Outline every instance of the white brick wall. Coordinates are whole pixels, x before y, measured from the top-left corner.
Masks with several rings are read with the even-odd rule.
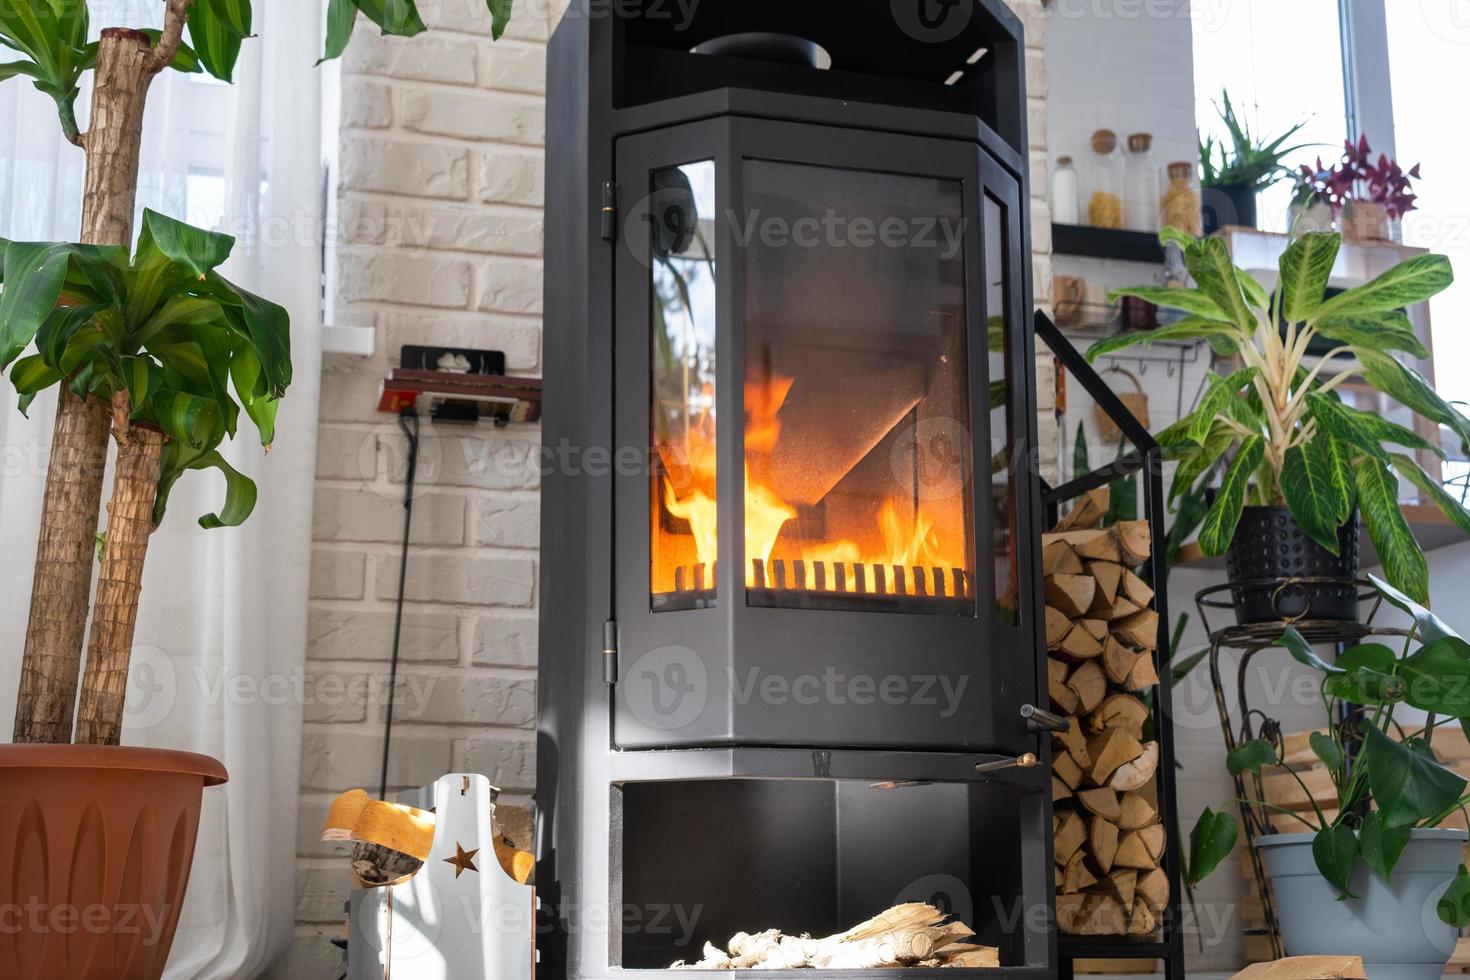
[[[323,367],[309,636],[307,701],[302,751],[296,945],[270,976],[282,980],[336,980],[342,961],[327,939],[341,935],[348,877],[341,849],[316,840],[330,797],[345,788],[377,786],[402,522],[403,441],[393,421],[375,413],[379,380],[404,342],[503,348],[511,372],[540,373],[545,42],[550,33],[543,5],[518,11],[504,40],[491,43],[482,0],[420,0],[430,32],[406,43],[358,30],[342,64],[337,320],[374,327],[379,354],[368,359],[328,355]],[[533,787],[539,516],[539,432],[524,426],[505,431],[425,426],[419,464],[389,783],[398,788],[424,783],[455,767],[485,773],[515,800],[527,800]],[[1044,169],[1046,140],[1040,0],[1016,0],[1028,22],[1033,164]],[[1050,281],[1049,240],[1043,180],[1034,196],[1039,301]]]

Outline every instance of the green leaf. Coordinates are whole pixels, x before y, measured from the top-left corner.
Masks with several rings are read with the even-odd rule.
[[[206,454],[189,468],[196,469],[215,468],[225,476],[227,489],[225,503],[218,513],[208,514],[199,519],[200,526],[206,529],[239,526],[251,515],[257,498],[257,489],[255,483],[230,466],[217,451]]]
[[[242,45],[243,35],[232,29],[228,21],[217,8],[220,4],[215,0],[196,0],[187,14],[187,24],[190,38],[200,63],[209,74],[225,82],[233,82],[233,73]]]
[[[60,382],[63,375],[50,366],[37,354],[18,359],[11,369],[10,379],[18,394],[23,395],[33,395]]]
[[[1297,662],[1329,675],[1343,674],[1345,670],[1341,666],[1330,664],[1320,658],[1311,645],[1295,627],[1287,627],[1279,642],[1280,646],[1288,652]]]
[[[214,401],[185,392],[163,389],[155,392],[147,408],[146,417],[160,425],[170,438],[194,447],[217,442],[223,435],[223,425],[218,404]],[[142,406],[137,406],[134,411],[143,411]]]
[[[1470,874],[1463,863],[1448,888],[1438,901],[1436,908],[1437,914],[1441,921],[1456,928],[1463,928],[1470,925]]]
[[[1233,536],[1243,510],[1247,485],[1264,456],[1264,443],[1260,437],[1252,436],[1244,442],[1227,470],[1214,503],[1203,521],[1198,539],[1201,548],[1207,556],[1225,553]]]
[[[1265,288],[1249,273],[1237,267],[1235,271],[1237,280],[1249,306],[1254,309],[1269,312],[1271,303],[1270,297]]]
[[[1441,638],[1425,645],[1399,663],[1398,673],[1404,684],[1403,700],[1409,705],[1426,711],[1458,717],[1470,716],[1470,645],[1457,638]]]
[[[396,36],[414,36],[423,32],[426,28],[419,15],[413,0],[352,0],[365,15],[382,29],[383,33]]]
[[[487,4],[492,16],[492,38],[498,40],[502,37],[509,23],[512,14],[513,0],[487,0]]]
[[[1443,458],[1443,450],[1412,430],[1387,420],[1379,415],[1354,409],[1317,392],[1308,392],[1307,400],[1312,416],[1319,420],[1319,426],[1325,428],[1334,436],[1385,462],[1389,455],[1383,444],[1395,444],[1436,453]]]
[[[1428,642],[1445,637],[1461,638],[1459,634],[1435,614],[1374,574],[1369,573],[1367,577],[1376,590],[1385,600],[1410,616],[1416,624],[1418,636],[1421,642]]]
[[[1344,292],[1323,303],[1316,311],[1314,319],[1321,320],[1396,310],[1427,300],[1450,286],[1455,279],[1449,259],[1443,255],[1429,254],[1417,256],[1403,262],[1367,283]]]
[[[1343,772],[1344,758],[1341,748],[1333,738],[1321,732],[1312,732],[1309,737],[1310,746],[1317,757],[1336,778],[1340,778]]]
[[[1100,357],[1139,344],[1148,346],[1158,342],[1173,340],[1177,341],[1206,339],[1219,336],[1235,339],[1240,335],[1238,329],[1227,323],[1212,321],[1196,316],[1188,316],[1174,323],[1149,331],[1131,330],[1097,341],[1088,348],[1086,355],[1089,362],[1094,362]]]
[[[1186,267],[1202,292],[1216,304],[1224,315],[1219,318],[1238,325],[1245,332],[1252,333],[1257,325],[1255,316],[1247,305],[1227,244],[1223,238],[1212,237],[1198,241],[1185,250]]]
[[[359,11],[351,0],[330,0],[326,24],[326,41],[324,55],[319,64],[326,61],[334,60],[343,54],[349,43]]]
[[[22,60],[8,63],[0,63],[0,81],[4,81],[10,78],[23,75],[38,79],[42,77],[39,68],[31,62]]]
[[[1188,436],[1197,443],[1204,443],[1214,425],[1216,416],[1224,413],[1231,400],[1235,399],[1241,390],[1251,384],[1256,372],[1255,368],[1245,368],[1222,378],[1212,372],[1207,375],[1208,387],[1197,408],[1189,417],[1191,421],[1188,430]]]
[[[106,307],[97,304],[83,307],[58,307],[52,310],[35,336],[36,350],[48,364],[64,376],[79,363],[84,348],[93,348],[105,343],[102,329],[93,321]],[[90,327],[81,344],[76,344],[79,336]]]
[[[1374,810],[1365,815],[1359,830],[1359,850],[1366,864],[1376,873],[1388,880],[1410,838],[1412,829],[1408,827],[1386,829],[1383,825],[1381,812]]]
[[[238,398],[260,433],[262,444],[268,447],[274,441],[275,421],[279,400],[269,396],[265,390],[259,361],[253,350],[245,346],[231,359],[230,374]]]
[[[1287,247],[1280,260],[1278,291],[1281,301],[1281,315],[1289,323],[1299,323],[1309,320],[1322,303],[1340,247],[1341,236],[1335,233],[1314,232],[1304,235]]]
[[[1272,742],[1263,738],[1257,738],[1238,746],[1227,754],[1227,769],[1232,776],[1248,771],[1259,773],[1262,766],[1274,765],[1278,763],[1276,748]]]
[[[1237,828],[1234,820],[1228,813],[1222,812],[1217,813],[1206,807],[1190,834],[1190,855],[1188,879],[1191,883],[1198,883],[1208,876],[1229,856],[1235,845],[1237,837]]]
[[[236,286],[212,272],[208,278],[208,289],[222,301],[227,322],[234,331],[248,342],[259,358],[267,392],[273,398],[281,397],[291,382],[292,370],[290,355],[290,327],[289,316],[284,308]]]
[[[1338,890],[1338,900],[1353,897],[1350,890],[1351,878],[1356,867],[1358,855],[1358,844],[1352,828],[1339,824],[1318,831],[1313,841],[1312,850],[1315,863],[1323,877]]]
[[[4,369],[25,349],[56,305],[66,276],[71,254],[69,246],[63,244],[10,242],[5,249],[6,288],[0,294],[0,370]]]
[[[1281,475],[1281,488],[1291,513],[1307,534],[1334,555],[1338,553],[1338,532],[1351,508],[1351,485],[1346,481],[1333,456],[1330,436],[1323,433],[1302,445],[1294,446],[1287,450]]]
[[[196,279],[203,280],[212,271],[227,260],[233,250],[236,240],[231,236],[201,229],[146,208],[143,215],[144,228],[139,240],[138,255],[143,256],[154,248],[165,258],[188,269]]]
[[[1397,665],[1397,654],[1387,646],[1377,643],[1363,643],[1344,650],[1335,658],[1335,665],[1345,673],[1327,677],[1324,687],[1328,696],[1356,704],[1372,706],[1397,702],[1403,698],[1404,683],[1393,675]]]
[[[1322,336],[1353,347],[1383,352],[1404,351],[1417,358],[1427,359],[1431,354],[1414,332],[1412,325],[1403,313],[1396,311],[1337,318],[1316,323],[1313,328]]]
[[[1427,561],[1398,504],[1398,481],[1381,461],[1369,458],[1362,461],[1355,471],[1357,494],[1364,523],[1378,552],[1387,580],[1417,603],[1428,599],[1428,578]]]
[[[1361,758],[1368,768],[1368,777],[1373,797],[1382,813],[1383,826],[1388,829],[1410,826],[1438,815],[1450,809],[1465,791],[1466,781],[1451,771],[1387,737],[1381,730],[1365,721],[1360,728],[1366,736]]]
[[[1401,364],[1389,355],[1379,352],[1359,349],[1355,352],[1362,367],[1364,379],[1422,416],[1450,427],[1460,438],[1465,445],[1470,446],[1470,422],[1437,394],[1425,379],[1415,371]]]
[[[1411,457],[1397,453],[1391,453],[1390,458],[1397,472],[1410,481],[1453,523],[1463,532],[1470,534],[1470,515],[1460,501],[1446,491],[1440,482],[1431,478]]]
[[[1125,297],[1139,298],[1162,308],[1182,310],[1206,320],[1217,322],[1227,322],[1227,317],[1218,304],[1200,290],[1168,287],[1131,287],[1114,290],[1108,294],[1108,301],[1112,304]]]
[[[1159,232],[1159,241],[1162,248],[1172,244],[1179,246],[1181,250],[1187,248],[1196,241],[1196,237],[1187,233],[1177,227],[1167,226]]]
[[[137,409],[146,405],[149,397],[162,383],[162,370],[147,356],[128,356],[121,357],[121,369],[122,379],[129,394],[130,404]]]

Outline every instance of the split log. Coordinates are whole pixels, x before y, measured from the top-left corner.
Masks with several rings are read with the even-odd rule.
[[[1093,816],[1089,823],[1088,847],[1092,859],[1104,874],[1110,873],[1119,847],[1119,829],[1116,824],[1100,816]]]
[[[1065,864],[1064,873],[1063,893],[1070,893],[1078,892],[1096,883],[1097,879],[1087,866],[1087,853],[1079,848]]]
[[[1140,565],[1150,557],[1152,538],[1149,522],[1145,520],[1119,522],[1111,529],[1115,538],[1124,563],[1132,567]]]
[[[1062,532],[1096,528],[1110,508],[1110,487],[1105,486],[1087,492],[1068,513],[1059,520],[1053,530]]]
[[[1077,795],[1078,802],[1090,813],[1116,823],[1122,818],[1122,808],[1117,792],[1108,787],[1081,790]]]
[[[1094,894],[1087,897],[1081,909],[1071,923],[1070,933],[1076,935],[1090,936],[1107,935],[1122,935],[1126,930],[1126,918],[1121,904],[1112,896]]]
[[[1045,626],[1046,640],[1048,649],[1056,649],[1061,643],[1063,639],[1072,628],[1072,621],[1061,611],[1047,604],[1045,611]]]
[[[1098,561],[1121,562],[1122,554],[1116,539],[1110,531],[1094,529],[1054,532],[1043,535],[1043,548],[1056,542],[1063,542],[1071,546],[1079,557],[1087,561]]]
[[[1155,594],[1155,590],[1147,584],[1144,580],[1131,570],[1125,570],[1121,585],[1123,595],[1140,608],[1147,607],[1151,604]]]
[[[1073,715],[1078,710],[1079,698],[1075,691],[1067,685],[1065,681],[1048,680],[1048,693],[1053,704],[1065,715]]]
[[[1151,871],[1158,868],[1158,860],[1151,855],[1147,844],[1141,836],[1143,831],[1127,832],[1120,841],[1114,859],[1115,866],[1124,869],[1134,869],[1142,871]]]
[[[1140,875],[1137,886],[1137,895],[1155,915],[1162,913],[1168,902],[1170,890],[1169,879],[1162,869],[1156,868]]]
[[[1110,635],[1108,622],[1102,619],[1092,618],[1084,618],[1077,623],[1100,644],[1105,644]]]
[[[1054,658],[1048,658],[1048,679],[1055,682],[1064,683],[1072,668],[1066,662],[1060,661]]]
[[[1074,624],[1058,646],[1055,652],[1072,659],[1080,661],[1102,656],[1104,646],[1079,624]]]
[[[1074,718],[1072,723],[1066,731],[1054,733],[1054,741],[1059,742],[1085,772],[1091,768],[1092,758],[1087,746],[1086,736],[1082,731],[1080,722]]]
[[[1056,863],[1065,866],[1078,851],[1086,839],[1087,831],[1084,820],[1079,814],[1069,811],[1058,815],[1057,825],[1054,834],[1054,858]]]
[[[1119,596],[1114,601],[1104,617],[1108,622],[1123,620],[1141,611],[1141,607],[1137,605],[1125,597]]]
[[[1126,686],[1130,691],[1144,691],[1156,686],[1160,681],[1153,655],[1149,652],[1145,652],[1137,658],[1128,679]]]
[[[1081,768],[1068,752],[1060,752],[1053,755],[1052,768],[1054,776],[1058,778],[1070,789],[1075,790],[1081,782],[1083,774]]]
[[[1135,832],[1145,845],[1150,856],[1156,864],[1162,861],[1167,842],[1165,830],[1161,824],[1154,824]]]
[[[1157,612],[1152,609],[1143,609],[1138,612],[1118,620],[1112,622],[1112,632],[1120,641],[1137,649],[1153,651],[1158,647],[1159,618]]]
[[[1125,570],[1121,564],[1107,561],[1093,561],[1088,564],[1086,572],[1097,581],[1097,594],[1094,599],[1092,612],[1098,616],[1109,611],[1119,596]]]
[[[1127,831],[1140,830],[1159,822],[1159,814],[1155,806],[1140,793],[1130,791],[1123,794],[1120,800],[1120,814],[1116,821],[1122,830]]]
[[[1131,694],[1115,693],[1107,697],[1090,716],[1089,725],[1093,733],[1100,733],[1112,729],[1122,729],[1141,741],[1145,724],[1149,717],[1149,710],[1143,702]]]
[[[1052,801],[1054,804],[1068,799],[1073,795],[1072,788],[1054,774],[1051,781],[1052,795]]]
[[[1138,877],[1138,872],[1134,870],[1115,870],[1110,873],[1108,883],[1113,894],[1117,897],[1124,908],[1132,908],[1135,900],[1136,885]]]
[[[1045,582],[1046,603],[1059,610],[1070,619],[1078,619],[1085,615],[1090,607],[1097,590],[1097,581],[1090,575],[1057,573],[1046,577]]]
[[[1119,685],[1126,684],[1134,668],[1139,655],[1110,635],[1104,642],[1103,658],[1105,671],[1110,682]]]
[[[1130,903],[1132,911],[1129,918],[1128,935],[1133,936],[1150,936],[1156,931],[1156,920],[1152,911],[1143,899],[1137,899]]]
[[[1086,570],[1083,562],[1069,543],[1063,540],[1054,540],[1043,547],[1042,559],[1043,575],[1050,575],[1059,573],[1070,574],[1083,574]]]
[[[1138,740],[1124,730],[1114,728],[1088,739],[1088,751],[1092,759],[1091,765],[1084,767],[1092,781],[1099,785],[1107,784],[1118,768],[1140,757],[1144,751]]]
[[[1058,894],[1056,898],[1056,907],[1058,926],[1061,931],[1069,934],[1074,931],[1088,897],[1081,894]]]
[[[1139,790],[1153,779],[1159,762],[1159,747],[1157,742],[1152,741],[1142,745],[1140,754],[1134,759],[1118,767],[1110,782],[1113,789],[1123,792]]]
[[[1089,660],[1074,671],[1067,682],[1067,687],[1077,695],[1079,701],[1078,708],[1084,714],[1092,712],[1103,700],[1107,692],[1107,682],[1103,670],[1095,660]]]

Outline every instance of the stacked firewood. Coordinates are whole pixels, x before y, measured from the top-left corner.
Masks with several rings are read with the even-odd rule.
[[[1072,719],[1069,731],[1054,736],[1052,776],[1058,924],[1063,932],[1078,935],[1152,935],[1169,896],[1169,882],[1160,865],[1168,844],[1158,810],[1155,776],[1159,757],[1158,743],[1144,740],[1150,709],[1141,696],[1160,683],[1156,664],[1159,618],[1152,606],[1154,591],[1135,571],[1150,555],[1151,532],[1147,521],[1125,521],[1108,528],[1099,527],[1110,506],[1105,488],[1089,493],[1043,539],[1049,693],[1054,709]]]
[[[785,935],[775,928],[757,933],[737,933],[723,951],[711,943],[705,943],[702,960],[691,964],[680,960],[669,967],[676,970],[799,969],[851,969],[951,967],[998,968],[998,948],[969,943],[975,933],[962,922],[948,921],[948,915],[925,903],[908,903],[894,907],[842,933],[820,938]]]

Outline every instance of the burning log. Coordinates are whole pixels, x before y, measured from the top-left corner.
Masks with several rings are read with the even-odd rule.
[[[669,968],[678,970],[787,969],[872,969],[902,967],[999,967],[998,949],[966,942],[975,932],[963,923],[947,921],[948,915],[925,903],[901,904],[840,934],[817,939],[809,935],[789,936],[774,928],[757,934],[738,933],[729,940],[726,951],[706,942],[702,959],[694,963],[678,961]]]

